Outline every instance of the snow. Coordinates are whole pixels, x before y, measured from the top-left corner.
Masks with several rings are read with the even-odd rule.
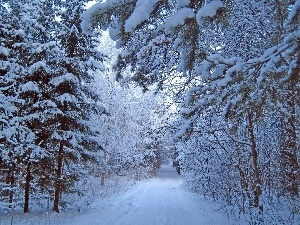
[[[76,97],[75,96],[68,93],[65,93],[61,95],[56,98],[56,99],[62,103],[67,102],[77,103],[78,101]]]
[[[87,35],[91,35],[93,28],[92,23],[93,25],[93,18],[98,13],[104,11],[109,11],[115,7],[117,7],[122,4],[123,4],[123,2],[118,0],[107,0],[104,2],[100,1],[93,5],[83,13],[83,20],[81,24],[81,26],[83,33]],[[104,30],[106,30],[108,28],[108,24],[107,24],[100,27]],[[130,3],[134,1],[135,0],[127,0],[128,3]],[[107,20],[110,20],[112,15],[109,15],[109,19]],[[151,0],[151,2],[155,1],[156,0]],[[142,0],[138,0],[140,1],[143,2]],[[149,0],[147,0],[148,3]]]
[[[0,54],[5,55],[3,56],[8,56],[9,54],[9,49],[8,49],[4,47],[0,46]]]
[[[26,34],[24,30],[23,29],[19,29],[15,31],[15,35],[24,36],[26,36]]]
[[[191,113],[192,110],[188,108],[183,108],[182,110],[181,108],[180,114],[184,114],[182,115],[187,114]]]
[[[75,83],[79,82],[78,78],[71,73],[67,73],[61,76],[57,77],[56,77],[49,82],[49,83],[55,85],[53,86],[57,86],[67,81],[67,82],[71,82]]]
[[[183,126],[181,128],[174,136],[175,139],[180,138],[187,132],[190,127],[191,129],[191,126],[196,116],[193,116],[192,119],[187,120]]]
[[[9,66],[11,64],[7,61],[4,61],[0,60],[0,67],[2,70],[6,70]]]
[[[118,39],[118,37],[121,31],[121,26],[118,21],[117,17],[113,16],[111,17],[112,21],[108,31],[109,31],[109,35],[110,37],[113,41],[117,41]]]
[[[223,3],[221,1],[215,0],[217,1],[213,1],[207,4],[203,7],[197,12],[196,19],[199,25],[201,26],[202,24],[202,18],[205,17],[211,17],[215,16],[218,9],[222,7],[223,7]]]
[[[300,8],[300,0],[297,0],[294,4],[290,12],[287,20],[285,24],[285,26],[286,26],[291,23],[293,19],[297,14],[297,13]]]
[[[39,107],[38,106],[39,103],[39,105],[40,105],[44,107],[45,109],[45,107],[49,108],[47,107],[57,108],[57,106],[53,101],[49,100],[46,100],[38,102],[38,104],[36,105],[33,106]]]
[[[211,76],[211,78],[215,79],[221,77],[224,73],[224,72],[227,67],[227,65],[223,64],[217,64],[216,62],[216,65],[218,65],[217,69],[215,70]]]
[[[46,70],[47,65],[46,64],[44,61],[39,61],[35,63],[30,66],[29,71],[28,69],[29,74],[33,74],[34,73],[40,69],[42,69]]]
[[[217,86],[222,87],[227,86],[227,85],[231,80],[232,82],[232,78],[226,73],[226,76],[222,79],[217,82]]]
[[[165,41],[166,43],[167,37],[166,39],[165,35],[160,35],[162,36],[159,36],[150,41],[147,45],[143,46],[137,54],[137,58],[138,60],[142,60],[144,57],[145,52],[148,52],[150,48],[151,49],[154,51],[157,51],[158,47],[156,46],[162,45]]]
[[[235,223],[232,221],[228,221],[227,217],[221,210],[217,211],[217,205],[213,204],[206,200],[202,196],[186,191],[183,185],[183,181],[177,173],[174,167],[171,164],[167,165],[162,165],[160,170],[155,178],[141,181],[132,187],[132,189],[122,194],[116,195],[109,198],[96,200],[92,205],[90,210],[85,212],[66,212],[58,213],[22,214],[18,214],[14,216],[14,225],[27,224],[65,224],[80,225],[84,224],[103,225],[161,225],[165,224],[180,225],[229,225]],[[1,218],[3,224],[7,224],[10,218],[7,215]],[[236,224],[241,224],[241,221],[235,221]]]
[[[188,6],[190,4],[190,0],[179,0],[178,3],[179,8],[182,8]]]
[[[97,10],[103,6],[103,3],[101,2],[99,2],[93,5],[83,13],[82,18],[83,20],[81,24],[81,27],[84,34],[89,35],[91,34],[93,29],[92,27],[92,23],[91,21],[93,16],[96,12]]]
[[[187,97],[185,99],[185,105],[188,105],[189,104],[193,94],[194,94],[194,92],[201,90],[201,87],[195,86],[191,86],[193,87],[190,87],[186,94]]]
[[[260,74],[260,75],[257,79],[257,84],[259,85],[264,79],[264,74]]]
[[[182,38],[179,38],[179,37],[175,39],[174,43],[174,47],[175,49],[183,42]]]
[[[104,71],[105,69],[105,68],[101,62],[95,60],[89,59],[86,63],[85,61],[85,65],[89,67],[92,67],[101,71]]]
[[[146,0],[148,1],[142,0],[138,0],[136,4],[136,6],[133,12],[130,16],[125,22],[125,24],[124,29],[125,27],[125,32],[131,32],[140,24],[144,21],[148,20],[155,7],[156,3],[160,0]]]
[[[22,87],[21,91],[24,92],[32,91],[33,92],[37,92],[37,93],[39,92],[39,88],[38,87],[33,81],[28,81],[30,82],[25,83]]]
[[[194,11],[190,8],[185,7],[180,9],[175,13],[169,17],[165,20],[165,29],[166,31],[171,30],[171,29],[177,27],[175,26],[183,25],[186,19],[190,18],[194,18],[195,16],[195,15]]]
[[[82,17],[83,21],[82,20],[81,26],[83,33],[90,36],[93,30],[92,25],[93,16],[98,13],[97,12],[102,10],[106,8],[113,7],[114,4],[118,4],[117,3],[118,0],[108,0],[104,3],[101,1],[94,4],[88,9],[83,13]],[[104,29],[106,29],[105,27]]]

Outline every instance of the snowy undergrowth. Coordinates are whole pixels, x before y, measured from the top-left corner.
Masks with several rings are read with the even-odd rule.
[[[90,210],[94,208],[94,203],[99,199],[104,199],[110,197],[114,195],[118,195],[128,190],[135,184],[136,180],[136,176],[134,172],[133,173],[129,173],[125,176],[121,176],[116,174],[112,174],[108,177],[106,177],[103,184],[101,177],[94,176],[90,176],[77,183],[76,189],[80,190],[80,193],[65,194],[64,199],[65,201],[61,210],[62,213],[68,212],[69,213],[75,213],[84,212]],[[8,208],[0,210],[0,225],[4,224],[8,224],[11,219],[14,221],[18,221],[22,220],[22,224],[34,224],[39,220],[39,224],[55,224],[55,218],[48,215],[52,214],[52,206],[53,200],[48,196],[40,197],[36,199],[32,198],[30,203],[31,209],[29,214],[23,214],[22,209],[22,204],[15,204],[13,209],[8,209]],[[37,221],[32,221],[32,215]],[[20,198],[22,193],[18,193]]]
[[[298,225],[300,220],[300,199],[296,197],[292,199],[284,197],[271,196],[273,197],[268,196],[264,196],[263,203],[264,201],[264,220],[266,224],[276,224],[289,225],[296,224]]]
[[[69,224],[69,220],[74,217],[80,215],[96,210],[100,207],[105,207],[102,203],[108,201],[112,197],[120,198],[118,197],[134,187],[139,181],[144,180],[153,176],[154,175],[147,170],[140,170],[139,172],[135,169],[129,170],[122,174],[112,173],[104,179],[104,185],[101,176],[90,176],[77,183],[76,189],[81,190],[80,194],[76,193],[70,194],[65,194],[64,198],[66,203],[64,205],[59,214],[52,212],[52,199],[46,197],[42,200],[38,201],[32,200],[31,204],[32,206],[30,212],[25,214],[22,211],[21,205],[19,205],[12,210],[0,210],[0,225],[12,224],[33,225],[33,224],[48,225]]]
[[[195,179],[196,178],[192,179],[187,176],[185,180],[184,185],[188,190],[200,195],[203,195],[204,198],[209,201],[216,205],[219,205],[219,210],[226,212],[228,219],[239,221],[243,220],[246,224],[253,225],[258,224],[259,218],[262,218],[264,224],[281,225],[299,225],[300,217],[300,198],[295,198],[291,199],[284,197],[279,197],[275,195],[267,194],[263,194],[261,201],[263,205],[263,215],[260,217],[259,212],[256,208],[250,206],[249,202],[240,198],[232,198],[230,204],[225,196],[220,196],[221,191],[214,196],[205,193],[201,185],[197,185],[197,181],[195,184]]]
[[[105,198],[122,193],[126,191],[134,184],[135,180],[133,176],[129,175],[125,176],[121,176],[114,174],[109,177],[110,178],[105,178],[103,185],[100,177],[94,177],[92,176],[86,179],[79,183],[77,188],[82,192],[79,194],[70,194],[67,196],[65,196],[67,204],[65,205],[65,209],[75,211],[81,212],[82,211],[86,211],[93,208],[93,204],[95,200]]]
[[[234,220],[225,217],[223,210],[215,211],[216,204],[211,204],[201,196],[187,191],[182,187],[182,179],[176,172],[175,168],[170,165],[164,165],[159,170],[156,177],[151,179],[139,181],[131,187],[129,191],[112,196],[110,198],[96,199],[94,203],[87,212],[65,211],[58,214],[45,212],[38,214],[34,213],[26,214],[18,214],[14,221],[16,225],[24,224],[29,225],[45,224],[46,225],[70,224],[75,225],[89,224],[102,225],[135,225],[170,224],[179,225],[183,224],[196,225],[204,224],[207,225],[222,225],[226,224],[230,225],[237,224],[242,225],[247,224],[240,220]],[[7,217],[2,220],[3,224],[9,224],[9,218]],[[122,182],[122,179],[118,181]]]

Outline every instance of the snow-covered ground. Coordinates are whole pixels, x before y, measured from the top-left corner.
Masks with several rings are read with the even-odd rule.
[[[138,182],[130,191],[109,198],[96,200],[93,205],[91,210],[84,212],[71,212],[53,213],[27,214],[25,215],[21,214],[15,215],[13,224],[36,225],[34,224],[47,225],[54,225],[58,224],[69,225],[83,225],[87,224],[96,225],[223,225],[234,224],[234,221],[228,221],[228,217],[220,211],[216,211],[216,206],[208,202],[200,196],[185,190],[182,185],[182,180],[171,165],[163,165],[160,170],[156,178],[151,179]],[[0,225],[5,224],[10,224],[9,217],[0,218]],[[240,224],[239,222],[235,221],[235,224]]]

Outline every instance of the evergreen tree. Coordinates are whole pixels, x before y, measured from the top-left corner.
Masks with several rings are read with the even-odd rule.
[[[97,141],[98,129],[90,120],[104,112],[104,108],[99,104],[97,96],[87,84],[93,80],[90,70],[102,68],[101,61],[103,57],[95,48],[95,41],[80,33],[80,16],[83,9],[83,2],[78,6],[78,2],[36,1],[24,1],[20,4],[12,0],[8,5],[9,10],[4,12],[8,14],[7,24],[0,32],[10,34],[10,39],[5,39],[3,50],[3,72],[5,76],[1,77],[1,85],[5,98],[10,100],[3,108],[4,131],[11,131],[0,134],[4,147],[1,151],[1,163],[8,166],[6,182],[11,188],[8,200],[12,205],[14,189],[19,186],[19,192],[24,194],[24,212],[28,212],[30,196],[42,194],[50,196],[54,194],[54,206],[53,210],[59,212],[58,207],[62,192],[72,192],[72,188],[79,177],[85,164],[96,160],[98,151],[102,148]],[[60,21],[55,20],[57,9],[65,9],[68,15],[62,16]],[[11,71],[8,63],[15,63]],[[6,123],[8,116],[11,116],[10,123]],[[73,166],[75,162],[81,165],[77,167]],[[14,106],[7,107],[9,102]],[[76,4],[76,11],[72,10]],[[73,15],[70,20],[69,15]]]
[[[11,185],[10,184],[10,175],[11,169],[9,165],[9,150],[10,136],[7,134],[12,132],[12,128],[15,124],[11,121],[16,110],[15,104],[17,100],[14,95],[13,91],[15,86],[14,75],[12,71],[11,64],[14,62],[10,59],[11,49],[11,43],[12,35],[10,31],[10,26],[8,18],[9,17],[9,13],[6,7],[4,7],[4,3],[2,0],[0,3],[1,16],[0,14],[0,38],[1,42],[0,49],[0,100],[0,122],[1,126],[0,137],[0,183],[1,203],[0,207],[6,208],[8,202],[6,198],[9,196],[8,191],[7,191]]]
[[[51,41],[51,34],[50,29],[54,21],[54,14],[45,17],[43,10],[49,8],[49,3],[41,2],[31,2],[23,1],[21,5],[19,2],[11,1],[8,6],[11,10],[9,14],[11,20],[11,30],[13,39],[11,40],[12,50],[11,59],[17,66],[13,72],[15,76],[14,80],[15,84],[14,95],[18,98],[17,109],[12,117],[19,122],[15,126],[15,146],[12,151],[13,153],[10,157],[11,160],[15,160],[15,167],[22,176],[15,180],[24,191],[24,212],[28,212],[29,208],[29,200],[30,192],[33,188],[37,191],[38,187],[32,187],[31,184],[32,179],[38,180],[38,176],[43,176],[38,173],[41,160],[47,156],[47,151],[45,141],[49,136],[49,131],[46,131],[47,125],[47,119],[57,112],[54,105],[49,100],[49,91],[48,84],[50,75],[53,71],[49,66],[51,57],[53,57],[53,52],[57,51],[57,46],[55,41]]]
[[[81,17],[85,1],[66,1],[58,5],[62,11],[60,15],[59,27],[56,36],[60,42],[64,54],[60,55],[58,60],[59,70],[50,81],[52,92],[51,99],[57,106],[60,111],[52,121],[55,126],[55,134],[51,138],[51,145],[57,149],[54,153],[56,161],[55,165],[54,188],[54,200],[53,211],[59,212],[59,203],[62,192],[70,192],[72,185],[79,177],[82,168],[73,166],[76,163],[84,164],[96,160],[97,152],[102,149],[96,137],[99,135],[99,130],[91,120],[103,113],[105,108],[100,104],[98,95],[93,92],[89,85],[94,80],[89,70],[102,69],[101,62],[103,58],[102,54],[95,50],[96,40],[83,34],[81,30]]]

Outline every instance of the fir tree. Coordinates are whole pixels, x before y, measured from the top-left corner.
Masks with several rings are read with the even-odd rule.
[[[61,48],[64,53],[59,59],[59,71],[50,81],[52,92],[51,99],[57,106],[61,113],[56,116],[52,122],[56,124],[55,133],[51,138],[53,147],[58,149],[53,153],[56,159],[55,172],[54,202],[53,211],[59,212],[59,201],[63,192],[70,192],[72,185],[79,177],[81,173],[80,168],[74,168],[74,163],[80,163],[83,165],[92,161],[96,161],[96,153],[102,149],[97,139],[97,135],[99,135],[99,131],[90,120],[102,114],[104,110],[103,106],[100,104],[98,95],[94,93],[89,84],[94,81],[90,71],[103,68],[101,64],[103,57],[95,48],[96,40],[83,34],[81,30],[81,15],[84,9],[84,4],[87,1],[69,1],[63,2],[58,6],[62,8],[59,25],[60,29],[56,35],[61,44]],[[66,167],[64,171],[62,167]]]

